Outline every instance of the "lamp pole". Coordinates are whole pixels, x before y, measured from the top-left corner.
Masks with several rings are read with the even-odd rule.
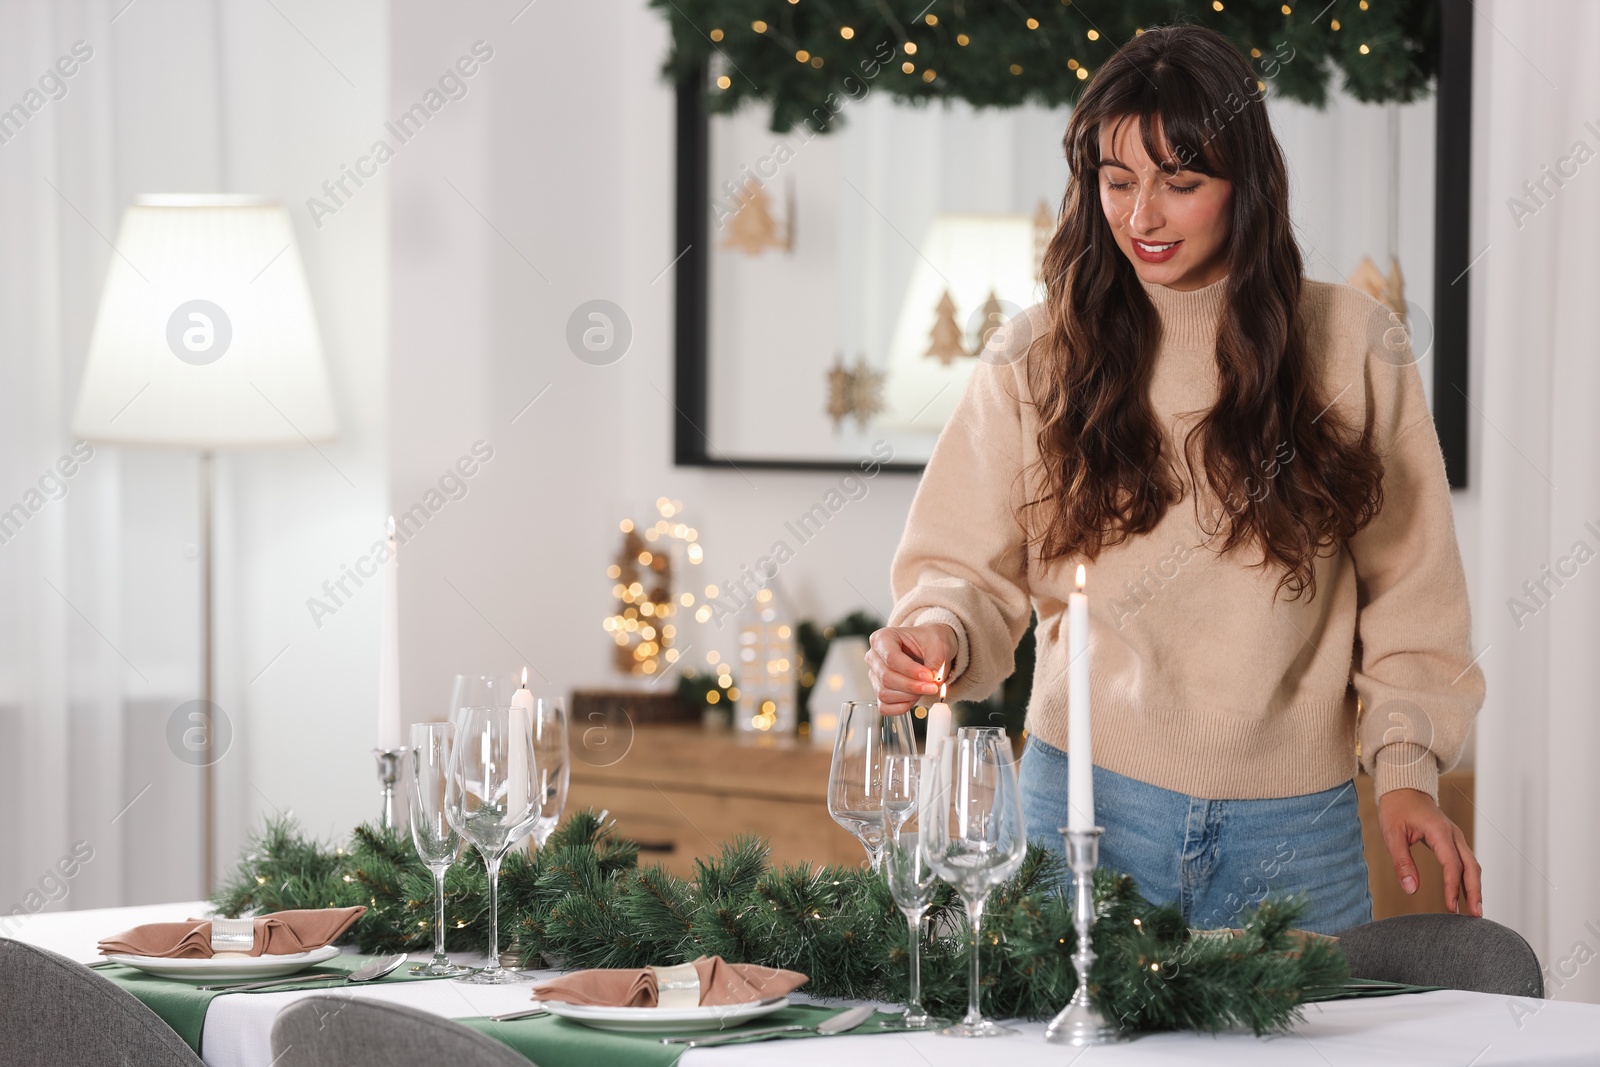
[[[213,451],[204,448],[199,455],[199,473],[201,514],[201,609],[203,643],[202,660],[202,680],[205,721],[202,772],[202,886],[208,899],[214,890],[216,860],[215,761],[214,742],[215,718],[213,618],[213,514],[214,510]]]

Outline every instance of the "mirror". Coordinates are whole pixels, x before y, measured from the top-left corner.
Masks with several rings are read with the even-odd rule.
[[[679,242],[676,459],[680,465],[840,469],[892,449],[889,469],[920,471],[970,375],[987,329],[1043,297],[1038,268],[1068,176],[1060,144],[1071,109],[1034,106],[979,110],[961,101],[915,108],[881,93],[841,100],[841,123],[824,135],[803,124],[782,135],[769,131],[763,108],[707,117],[698,79],[685,79],[679,93]],[[1438,131],[1459,126],[1465,104],[1442,74],[1438,94],[1407,105],[1366,105],[1334,92],[1326,110],[1268,97],[1291,174],[1291,209],[1309,277],[1348,283],[1361,263],[1369,290],[1401,283],[1415,353],[1433,400],[1453,485],[1464,484],[1465,433],[1452,430],[1466,402],[1464,285],[1435,301],[1436,278],[1463,273],[1466,249],[1440,245],[1439,218],[1465,234],[1467,169],[1436,165],[1442,154],[1461,151],[1459,135],[1442,140]],[[1441,247],[1456,266],[1436,262]]]

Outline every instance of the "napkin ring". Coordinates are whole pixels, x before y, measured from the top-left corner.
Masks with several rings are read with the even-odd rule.
[[[698,972],[692,962],[669,967],[650,967],[657,980],[657,1006],[666,1009],[693,1008],[700,1005],[701,990]]]
[[[226,918],[213,918],[211,922],[210,944],[213,954],[228,952],[248,954],[254,946],[255,936],[255,923],[253,918],[230,919]]]

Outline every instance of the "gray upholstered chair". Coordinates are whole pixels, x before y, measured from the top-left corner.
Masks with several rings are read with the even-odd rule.
[[[1540,998],[1545,994],[1540,961],[1526,941],[1513,930],[1486,919],[1447,913],[1398,916],[1358,926],[1339,934],[1339,946],[1347,959],[1352,976],[1470,991]]]
[[[94,1064],[148,1067],[203,1067],[202,1062],[177,1033],[133,995],[86,966],[37,947],[8,939],[0,939],[0,1061],[9,1064]]]
[[[438,1067],[442,1064],[471,1064],[475,1067],[529,1067],[529,1061],[505,1044],[444,1018],[382,1002],[358,998],[325,995],[300,999],[278,1015],[270,1032],[274,1067]]]

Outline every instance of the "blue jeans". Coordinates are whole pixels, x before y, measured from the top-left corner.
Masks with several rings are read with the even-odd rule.
[[[1266,897],[1304,893],[1308,907],[1295,926],[1331,935],[1371,920],[1371,904],[1354,783],[1303,796],[1248,800],[1206,800],[1161,788],[1094,766],[1095,814],[1105,830],[1100,843],[1100,866],[1133,876],[1142,895],[1153,903],[1175,905],[1192,928],[1238,927],[1246,913]],[[1020,762],[1019,776],[1028,838],[1058,854],[1065,854],[1058,828],[1067,822],[1068,754],[1030,736]]]

